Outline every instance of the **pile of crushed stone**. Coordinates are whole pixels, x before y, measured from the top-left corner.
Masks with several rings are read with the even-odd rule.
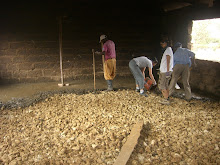
[[[162,105],[157,102],[161,97],[151,93],[148,98],[142,97],[136,92],[129,90],[122,90],[122,91],[94,94],[90,93],[81,95],[71,94],[55,95],[27,108],[4,110],[0,110],[0,164],[8,164],[12,165],[19,164],[89,164],[100,165],[113,164],[116,159],[132,128],[137,121],[143,120],[145,123],[138,142],[127,164],[129,165],[148,164],[209,164],[213,163],[220,164],[219,145],[219,129],[220,125],[219,102],[203,101],[194,100],[190,102],[176,98],[172,98],[170,106]]]

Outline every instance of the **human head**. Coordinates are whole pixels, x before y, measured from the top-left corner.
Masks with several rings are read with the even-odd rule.
[[[161,39],[160,44],[162,48],[166,48],[168,46],[169,42],[167,39]]]
[[[174,45],[174,48],[178,49],[176,48],[181,48],[182,46],[183,45],[179,42],[178,42]]]
[[[154,57],[152,61],[153,66],[157,65],[158,61],[156,57]]]
[[[100,43],[102,43],[106,42],[107,38],[107,36],[103,34],[103,35],[100,36]]]

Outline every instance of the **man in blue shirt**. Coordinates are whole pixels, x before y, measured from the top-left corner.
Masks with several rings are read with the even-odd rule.
[[[182,77],[183,86],[184,86],[186,100],[190,100],[191,98],[191,89],[189,83],[190,72],[190,68],[193,61],[193,65],[196,66],[195,59],[195,55],[192,51],[188,50],[190,49],[182,48],[182,44],[179,42],[177,42],[174,47],[176,50],[174,54],[174,66],[172,75],[172,79],[169,86],[169,95],[171,96],[173,93],[175,89],[175,85],[180,77]]]

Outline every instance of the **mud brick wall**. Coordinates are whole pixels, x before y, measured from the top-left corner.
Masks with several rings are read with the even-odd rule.
[[[190,83],[192,88],[197,89],[201,91],[204,91],[217,96],[220,97],[220,63],[216,62],[207,61],[203,60],[196,60],[198,67],[194,68],[191,72]]]
[[[172,39],[173,43],[177,42],[181,42],[183,45],[183,47],[191,48],[191,40],[192,24],[192,20],[200,20],[205,19],[220,18],[219,7],[220,9],[219,5],[214,8],[208,8],[210,9],[204,8],[198,8],[200,9],[195,8],[191,8],[191,7],[176,11],[170,13],[163,16],[162,22],[163,26],[162,31],[167,33],[170,37]],[[196,89],[212,95],[218,96],[219,98],[220,94],[220,73],[219,75],[220,67],[220,63],[216,62],[201,60],[196,60],[197,66],[198,67],[191,69],[190,83],[192,90]],[[168,26],[173,24],[173,22],[175,22],[175,26]]]
[[[0,78],[2,82],[31,82],[54,81],[58,81],[60,77],[59,44],[57,40],[46,41],[42,40],[37,40],[31,37],[29,39],[21,40],[18,39],[14,41],[6,40],[0,41]],[[99,50],[101,49],[99,43],[99,34],[95,34],[90,37],[73,34],[74,40],[63,40],[63,71],[65,79],[70,80],[81,78],[90,78],[93,76],[92,59],[92,48]],[[137,56],[144,54],[150,57],[154,55],[154,45],[148,40],[153,38],[152,33],[155,32],[151,29],[143,38],[142,32],[138,32],[130,34],[130,32],[117,35],[117,31],[112,33],[112,40],[116,43],[117,63],[117,76],[130,76],[131,74],[128,65],[129,62],[132,58],[133,53]],[[103,77],[102,64],[102,56],[95,56],[97,77]]]
[[[126,6],[123,5],[118,7],[113,4],[114,10],[109,5],[109,13],[105,13],[100,14],[99,9],[103,6],[100,4],[95,4],[81,3],[83,4],[73,5],[68,19],[63,22],[63,72],[66,80],[93,78],[92,53],[92,49],[100,50],[99,37],[102,34],[106,34],[110,39],[114,41],[116,45],[117,61],[117,76],[131,76],[128,64],[132,57],[132,53],[136,56],[145,55],[150,57],[157,56],[157,52],[159,45],[160,13],[156,9],[150,10],[146,9],[146,5],[140,5],[136,7],[140,12],[133,8],[133,4]],[[13,8],[17,15],[11,15],[9,11],[5,11],[4,15],[10,15],[8,20],[2,19],[2,25],[0,28],[0,82],[31,82],[60,81],[59,46],[58,40],[59,36],[57,16],[57,9],[53,11],[51,5],[44,4],[44,6],[40,6],[33,9],[21,6]],[[103,77],[102,64],[102,60],[101,56],[96,56],[96,72],[97,77]],[[39,7],[42,10],[39,12]]]

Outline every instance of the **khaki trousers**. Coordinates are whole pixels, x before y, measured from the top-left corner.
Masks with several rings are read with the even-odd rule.
[[[185,92],[185,96],[187,100],[191,99],[191,90],[189,82],[190,74],[190,69],[188,64],[184,65],[185,64],[176,64],[173,69],[172,77],[169,87],[169,95],[172,95],[175,90],[175,85],[180,77],[182,77],[182,80]]]
[[[105,80],[113,80],[115,78],[116,74],[116,59],[107,59],[109,60],[105,61],[104,66],[104,76]]]

